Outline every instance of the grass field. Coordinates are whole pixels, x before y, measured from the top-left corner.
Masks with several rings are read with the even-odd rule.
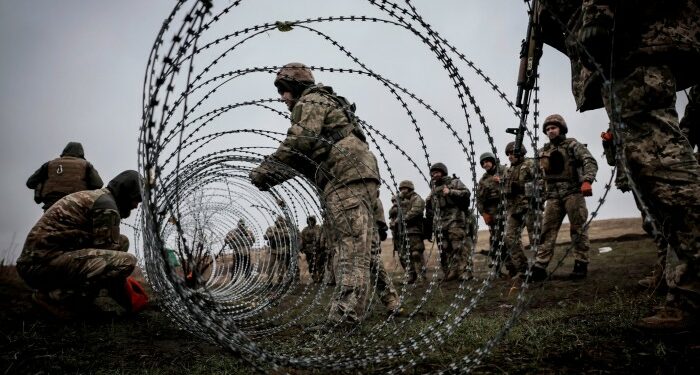
[[[611,235],[601,235],[592,229],[591,238],[608,238],[602,242],[594,242],[589,277],[582,281],[568,281],[565,276],[570,270],[572,261],[569,257],[548,282],[530,285],[527,308],[512,329],[473,370],[478,373],[700,373],[700,340],[696,332],[660,336],[650,335],[633,327],[634,321],[650,312],[661,300],[662,296],[637,288],[636,281],[648,272],[655,259],[655,249],[651,240],[614,241],[612,237],[639,232],[633,220]],[[174,374],[251,373],[255,369],[234,353],[175,328],[166,315],[155,305],[136,317],[117,319],[97,318],[58,321],[48,316],[31,303],[31,292],[18,278],[13,267],[4,266],[0,274],[0,373],[15,374],[33,373]],[[449,363],[470,354],[499,332],[511,313],[517,291],[512,281],[499,279],[494,281],[480,302],[445,342],[434,350],[422,350],[423,358],[409,352],[390,361],[352,373],[384,373],[413,359],[420,360],[410,372],[422,373],[447,369]],[[458,284],[441,284],[431,295],[430,303],[425,306],[394,335],[377,335],[377,347],[390,346],[398,340],[415,336],[425,325],[449,309],[455,295],[463,291]],[[290,328],[272,338],[261,339],[261,345],[277,345],[280,350],[290,352],[297,341],[310,339],[300,329]],[[365,330],[384,319],[380,305],[354,337],[362,337],[373,333]],[[409,311],[419,302],[427,283],[417,285],[405,302]],[[357,350],[352,337],[339,340],[333,350],[342,351]],[[477,276],[483,277],[488,270],[484,256],[475,257]],[[295,373],[325,373],[320,370],[311,371],[288,368],[281,371]],[[393,270],[391,252],[383,253],[388,269]],[[597,248],[611,246],[612,252],[598,254]],[[298,297],[301,289],[288,296],[290,301]],[[614,226],[609,221],[598,226],[609,229]],[[394,281],[399,282],[402,274],[394,273]]]

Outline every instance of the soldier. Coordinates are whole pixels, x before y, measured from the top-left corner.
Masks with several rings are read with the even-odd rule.
[[[307,219],[307,226],[301,232],[301,250],[306,256],[308,267],[313,283],[319,283],[323,280],[325,261],[325,253],[320,252],[321,227],[317,225],[315,216],[309,216]]]
[[[48,209],[29,232],[20,257],[17,261],[17,271],[29,286],[37,290],[33,296],[35,303],[57,315],[64,317],[87,305],[91,301],[99,310],[120,314],[133,307],[125,293],[125,285],[136,264],[136,257],[127,252],[129,245],[128,237],[120,234],[119,226],[120,220],[129,216],[132,209],[136,208],[141,200],[141,178],[137,171],[124,171],[111,180],[106,188],[76,192],[66,196],[59,200]]]
[[[426,199],[426,220],[432,221],[435,235],[440,242],[441,247],[440,260],[441,267],[445,276],[443,281],[462,280],[469,280],[473,278],[470,270],[472,249],[468,248],[470,242],[467,238],[467,223],[468,219],[470,191],[456,176],[450,177],[446,166],[442,163],[435,163],[430,167],[431,181],[431,191]]]
[[[252,269],[250,258],[250,252],[255,240],[254,234],[246,225],[244,219],[240,219],[236,228],[228,232],[225,238],[226,243],[232,251],[232,265],[231,269],[232,277],[243,274],[247,277],[251,275]]]
[[[398,208],[397,197],[396,195],[392,195],[391,200],[392,205],[389,211],[389,220],[390,218],[389,229],[391,230],[392,236],[393,255],[396,256],[396,253],[401,253],[400,249],[401,237],[402,236],[399,230],[398,214],[399,210]],[[400,257],[400,263],[405,272],[406,268],[405,261]]]
[[[505,183],[505,192],[508,203],[508,209],[506,217],[505,245],[508,253],[505,263],[507,269],[511,277],[522,276],[526,273],[528,260],[524,252],[521,238],[523,229],[527,227],[530,245],[534,244],[534,217],[531,207],[531,199],[534,194],[534,171],[535,165],[533,160],[525,157],[527,152],[524,146],[520,149],[520,156],[514,153],[515,142],[510,142],[506,147],[505,152],[511,164],[506,174]]]
[[[480,212],[486,224],[489,228],[489,250],[481,250],[480,254],[494,256],[496,252],[496,240],[495,233],[499,211],[499,205],[501,200],[499,184],[501,179],[505,174],[507,167],[496,163],[496,157],[492,152],[487,152],[480,155],[480,164],[485,171],[478,184],[476,196],[476,203],[478,212]],[[501,226],[503,224],[501,219]]]
[[[270,257],[268,278],[271,282],[277,275],[277,279],[276,283],[282,283],[286,274],[288,273],[291,262],[292,241],[295,240],[292,228],[281,214],[276,219],[272,226],[268,227],[264,235],[264,239],[267,240],[270,247]]]
[[[45,211],[61,198],[67,195],[78,191],[99,189],[103,186],[103,182],[91,163],[85,160],[83,148],[80,142],[69,142],[64,149],[59,158],[46,162],[29,177],[26,183],[27,187],[35,191],[34,197],[35,203],[44,203],[43,210]]]
[[[700,17],[700,7],[695,0],[664,2],[647,0],[634,2],[586,0],[581,3],[549,0],[544,2],[549,28],[542,28],[544,41],[563,52],[571,59],[573,88],[579,110],[584,111],[605,106],[614,128],[620,136],[621,151],[641,201],[649,213],[654,226],[669,243],[668,254],[673,263],[666,270],[666,279],[669,289],[664,307],[655,314],[637,322],[640,327],[651,329],[686,329],[697,321],[700,300],[700,170],[689,141],[680,128],[675,107],[676,91],[695,85],[700,81],[697,67],[700,63],[700,34],[697,21]],[[615,79],[606,81],[611,76]]]
[[[554,114],[547,117],[543,124],[543,130],[549,140],[540,151],[540,166],[543,170],[546,194],[546,203],[543,216],[542,239],[542,244],[538,249],[532,271],[532,281],[543,281],[547,276],[546,269],[553,255],[557,236],[565,215],[569,217],[571,238],[574,249],[575,262],[573,272],[569,275],[573,280],[587,277],[588,255],[590,244],[588,238],[587,228],[584,228],[588,214],[584,197],[592,196],[592,188],[591,184],[595,179],[597,171],[597,163],[585,145],[580,143],[573,138],[567,138],[568,127],[564,119],[559,114]]]
[[[409,274],[409,278],[406,282],[413,285],[419,276],[424,277],[426,267],[424,258],[423,223],[425,204],[424,200],[414,191],[414,185],[412,181],[405,180],[400,182],[399,187],[400,193],[398,198],[400,209],[397,214],[396,223],[399,229],[400,236],[405,232],[405,243],[399,248],[400,260],[402,266]]]
[[[325,259],[325,263],[321,266],[325,266],[326,274],[328,275],[326,285],[329,286],[336,286],[335,267],[335,248],[330,240],[331,236],[328,232],[329,230],[325,222],[322,226],[321,231],[319,245],[320,251],[324,254],[323,259]]]
[[[250,173],[251,182],[261,190],[266,190],[294,176],[288,169],[293,168],[315,183],[322,194],[322,199],[327,210],[326,223],[333,238],[328,239],[337,252],[340,289],[332,301],[328,318],[332,321],[354,323],[362,321],[369,288],[371,246],[374,228],[373,212],[380,178],[376,158],[369,149],[354,112],[354,106],[327,86],[317,85],[309,68],[299,63],[286,64],[278,73],[274,83],[291,113],[292,124],[287,133],[287,137],[273,154],[269,156]]]

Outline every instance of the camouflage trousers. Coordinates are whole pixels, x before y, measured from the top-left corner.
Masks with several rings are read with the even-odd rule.
[[[323,280],[326,263],[326,253],[321,251],[314,252],[305,252],[309,272],[313,282],[320,282]]]
[[[535,258],[536,265],[542,268],[546,268],[553,256],[557,236],[562,223],[565,216],[568,216],[570,224],[570,233],[573,249],[575,259],[587,263],[589,259],[588,253],[590,246],[587,230],[583,230],[588,216],[588,212],[584,197],[579,193],[574,193],[561,198],[553,198],[547,199],[543,215],[543,219],[541,240],[541,244],[538,248]]]
[[[700,303],[700,168],[688,140],[680,129],[675,105],[676,97],[676,81],[669,67],[662,66],[639,66],[617,77],[612,86],[608,86],[603,91],[606,108],[614,127],[622,139],[623,153],[629,167],[630,177],[638,189],[640,201],[647,207],[656,227],[668,244],[666,278],[669,289],[668,299],[673,300],[680,297],[688,302],[696,304]]]
[[[525,227],[527,227],[530,245],[533,245],[534,221],[534,217],[529,210],[521,211],[523,210],[509,210],[507,214],[507,220],[505,232],[505,248],[507,252],[505,256],[505,265],[510,275],[514,276],[519,272],[524,273],[527,268],[528,259],[524,252],[522,241],[522,233]]]
[[[443,227],[442,236],[440,244],[440,264],[444,274],[447,274],[451,271],[455,271],[459,275],[464,274],[472,265],[470,241],[467,235],[466,229],[462,226],[454,225],[446,229]]]
[[[421,275],[425,273],[425,268],[426,266],[424,258],[425,245],[421,234],[417,233],[408,233],[405,238],[405,242],[402,243],[401,238],[397,239],[399,243],[398,244],[399,259],[401,265],[405,271],[412,275]]]
[[[377,233],[372,243],[372,256],[370,266],[370,274],[377,291],[381,301],[388,310],[395,310],[399,305],[399,298],[391,278],[385,268],[384,263],[381,257],[381,251],[380,242]]]
[[[337,187],[325,194],[329,224],[331,240],[337,259],[337,280],[340,285],[338,292],[333,298],[330,305],[329,321],[357,323],[363,319],[369,293],[371,253],[373,237],[376,231],[374,215],[378,186],[376,182],[364,182]]]
[[[137,261],[135,256],[126,252],[128,248],[128,238],[122,235],[120,239],[120,250],[86,249],[67,251],[45,262],[24,263],[17,263],[17,271],[29,286],[43,292],[47,292],[51,298],[57,299],[61,296],[80,296],[93,297],[101,288],[116,289],[121,293],[126,279],[133,271],[136,265]]]

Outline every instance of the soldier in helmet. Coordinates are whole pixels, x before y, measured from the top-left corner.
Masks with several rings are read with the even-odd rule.
[[[253,233],[246,225],[244,219],[240,219],[236,228],[228,232],[225,238],[225,242],[233,252],[233,262],[231,271],[232,275],[241,274],[247,277],[251,275],[252,269],[250,259],[250,251],[255,241]]]
[[[697,67],[700,63],[700,33],[697,21],[700,17],[700,7],[696,0],[662,1],[618,1],[588,0],[580,2],[557,0],[542,0],[543,11],[540,17],[544,26],[539,34],[542,40],[568,56],[572,67],[572,86],[578,109],[584,111],[605,107],[623,148],[621,152],[633,183],[655,227],[668,242],[667,254],[670,264],[665,273],[669,289],[664,307],[655,314],[639,321],[638,326],[649,329],[672,329],[685,330],[698,321],[700,301],[700,242],[700,169],[688,138],[680,127],[675,106],[677,91],[696,85],[700,80]]]
[[[132,307],[125,291],[126,280],[136,266],[136,258],[127,252],[129,244],[127,237],[119,233],[120,220],[129,216],[132,209],[136,208],[141,201],[141,178],[137,171],[124,171],[111,180],[106,188],[76,192],[66,196],[48,209],[29,232],[16,267],[19,274],[30,287],[37,289],[32,298],[39,305],[60,316],[71,313],[72,309],[89,305],[91,300],[99,310],[121,314]]]
[[[69,142],[64,149],[59,158],[54,159],[45,163],[29,177],[26,183],[27,187],[35,191],[35,203],[44,203],[43,208],[44,212],[61,198],[67,195],[78,191],[100,189],[103,185],[103,181],[91,163],[85,160],[83,146],[77,142]]]
[[[377,198],[374,213],[374,218],[376,223],[377,229],[374,234],[372,244],[372,256],[370,266],[370,274],[375,281],[372,282],[376,287],[380,300],[386,308],[388,313],[400,314],[401,312],[399,299],[391,278],[386,271],[381,255],[381,242],[386,240],[388,227],[385,220],[383,205],[378,196]]]
[[[301,251],[305,254],[308,267],[313,283],[319,283],[323,280],[325,261],[325,254],[320,251],[321,230],[319,225],[317,225],[315,216],[312,215],[307,218],[307,226],[301,232]]]
[[[501,200],[501,195],[499,186],[501,179],[505,174],[507,167],[503,165],[497,164],[495,155],[490,152],[486,152],[480,155],[480,162],[481,166],[485,171],[478,184],[476,195],[476,201],[477,209],[481,214],[486,224],[489,228],[490,240],[490,249],[495,249],[493,241],[496,240],[494,236],[499,210],[499,204]]]
[[[506,216],[506,223],[505,244],[508,254],[505,264],[511,278],[517,275],[522,277],[526,272],[528,260],[524,253],[521,237],[523,229],[527,227],[530,245],[534,244],[534,217],[531,207],[534,194],[534,174],[535,164],[533,160],[525,157],[527,151],[523,145],[518,155],[514,151],[515,142],[510,142],[506,147],[505,152],[511,164],[506,174],[505,181],[505,192],[508,203],[508,210]]]
[[[532,281],[542,281],[547,277],[546,269],[553,256],[556,239],[560,227],[565,216],[569,217],[572,243],[574,248],[575,263],[573,271],[569,276],[574,279],[578,279],[587,277],[589,243],[587,229],[585,225],[588,213],[584,197],[592,196],[592,183],[595,179],[598,167],[597,163],[585,145],[580,143],[575,138],[567,138],[568,127],[563,117],[556,113],[547,117],[543,124],[543,130],[549,140],[540,151],[540,166],[544,173],[546,197],[546,203],[543,216],[542,239],[542,244],[538,249],[532,273]]]
[[[469,206],[470,190],[456,177],[450,177],[446,166],[442,163],[435,163],[430,167],[431,183],[431,191],[426,199],[426,220],[432,221],[435,234],[441,245],[440,261],[442,269],[445,274],[444,281],[450,281],[459,279],[464,280],[472,279],[471,269],[471,250],[469,246],[470,242],[467,237],[468,233]]]
[[[398,195],[392,195],[391,200],[392,205],[389,211],[389,229],[391,230],[392,236],[393,255],[396,256],[396,253],[400,253],[400,246],[402,234],[400,232],[399,228],[398,213],[399,215],[398,201],[397,199]],[[402,259],[400,259],[400,262],[405,271],[406,268]]]
[[[334,232],[330,242],[335,248],[338,261],[338,276],[341,286],[330,305],[329,320],[339,322],[356,323],[363,319],[369,288],[371,245],[375,224],[373,214],[380,178],[377,160],[369,148],[354,111],[354,105],[335,93],[331,87],[316,84],[310,69],[301,63],[290,63],[280,69],[274,82],[281,97],[291,112],[291,126],[288,130],[286,139],[279,145],[278,149],[250,173],[251,182],[261,190],[266,190],[294,176],[289,170],[294,169],[316,184],[322,195],[326,210],[324,223]]]
[[[279,215],[276,219],[272,226],[268,227],[264,235],[264,239],[268,242],[270,249],[270,256],[268,277],[271,282],[282,283],[285,279],[285,275],[289,273],[289,268],[291,264],[291,252],[294,250],[293,241],[296,241],[296,234],[294,229],[283,216]]]
[[[424,201],[414,190],[414,185],[412,181],[405,180],[400,182],[399,187],[400,193],[398,197],[398,207],[401,207],[397,211],[396,224],[398,228],[399,236],[405,235],[405,238],[399,238],[399,247],[400,261],[404,269],[408,272],[409,276],[407,283],[412,284],[417,280],[418,275],[423,275],[425,271],[425,263],[423,254],[425,249],[423,239],[423,221],[425,205]]]

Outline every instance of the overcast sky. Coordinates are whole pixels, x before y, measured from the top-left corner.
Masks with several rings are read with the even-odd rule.
[[[57,157],[68,141],[82,142],[88,160],[94,165],[106,183],[120,171],[137,168],[137,140],[140,123],[143,81],[148,55],[159,28],[174,3],[170,1],[18,1],[0,0],[0,123],[2,127],[0,198],[0,259],[15,260],[27,233],[43,212],[32,200],[33,192],[24,186],[29,175],[47,160]],[[527,22],[523,1],[506,0],[482,1],[425,1],[413,2],[432,26],[489,75],[511,98],[515,95],[519,45]],[[466,125],[447,74],[415,36],[389,26],[358,22],[326,23],[310,25],[334,37],[371,68],[430,102],[457,128],[461,136],[467,138]],[[588,145],[601,166],[593,197],[587,199],[590,208],[599,199],[610,173],[603,157],[598,134],[607,127],[607,116],[600,110],[577,114],[570,88],[570,70],[566,57],[547,47],[541,65],[541,114],[561,113],[569,124],[569,135]],[[243,46],[228,64],[220,64],[221,72],[257,66],[274,66],[297,60],[316,66],[359,68],[356,64],[311,33],[297,29],[287,33],[271,32]],[[317,72],[317,80],[330,85],[357,104],[359,116],[391,137],[411,155],[421,160],[416,135],[401,108],[380,84],[354,76]],[[255,1],[245,1],[205,36],[205,40],[264,22],[336,15],[370,15],[386,17],[363,1]],[[501,153],[511,137],[500,131],[515,124],[514,117],[501,100],[464,63],[456,63],[483,110]],[[423,131],[432,161],[443,161],[473,188],[465,157],[448,132],[427,113],[415,114]],[[270,74],[263,74],[238,83],[228,96],[212,99],[211,107],[242,100],[276,97]],[[243,127],[285,131],[289,124],[277,115],[244,112],[229,120]],[[638,214],[630,195],[613,191],[599,217],[632,217]],[[418,176],[399,155],[387,153],[398,179],[409,178],[416,180]],[[488,149],[481,127],[472,114],[476,156]],[[428,190],[424,183],[416,188],[423,196]],[[680,94],[679,107],[684,107],[685,97]],[[280,111],[286,110],[282,103],[274,103]],[[381,193],[388,202],[388,189]]]

